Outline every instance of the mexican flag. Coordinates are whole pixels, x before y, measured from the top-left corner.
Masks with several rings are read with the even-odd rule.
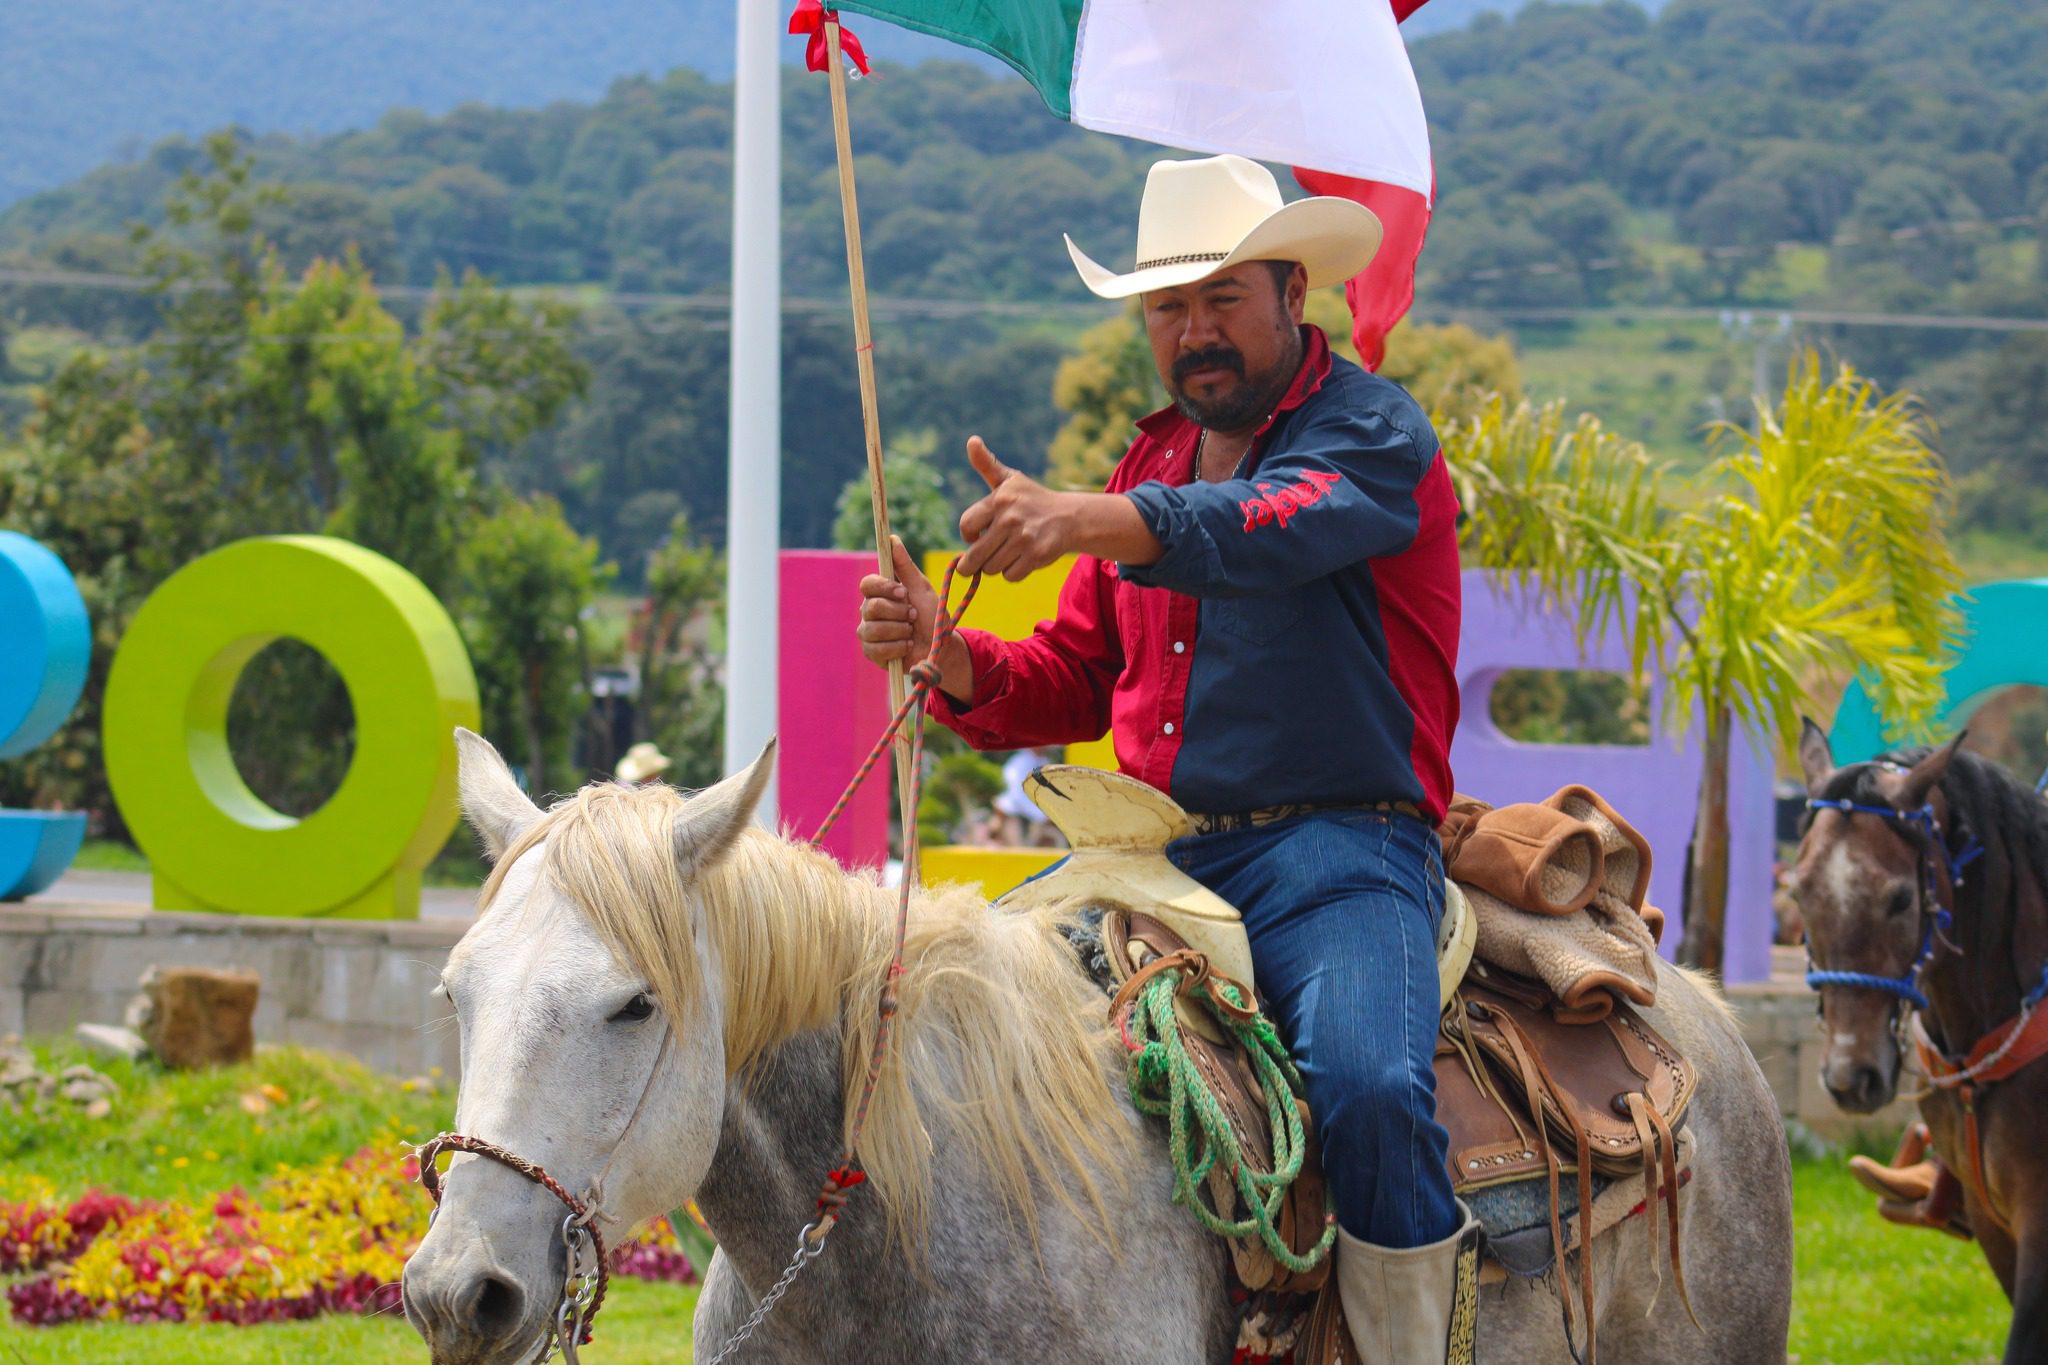
[[[1385,333],[1412,303],[1413,275],[1428,220],[1434,180],[1423,105],[1397,24],[1424,0],[1268,0],[1249,6],[1234,0],[844,0],[840,7],[975,48],[1009,63],[1032,84],[1053,115],[1088,128],[1200,152],[1231,153],[1292,166],[1307,190],[1359,199],[1380,217],[1387,234],[1373,266],[1347,286],[1361,357],[1377,365]]]

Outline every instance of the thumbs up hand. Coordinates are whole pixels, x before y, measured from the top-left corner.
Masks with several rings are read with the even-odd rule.
[[[991,491],[999,489],[1004,482],[1017,473],[997,458],[979,436],[972,436],[967,443],[967,452],[971,466],[984,478]]]
[[[968,461],[989,486],[990,492],[961,516],[960,532],[970,548],[960,563],[960,573],[999,574],[1014,583],[1079,547],[1070,543],[1075,529],[1078,500],[1089,495],[1050,491],[1035,480],[1003,464],[977,435],[967,441]]]

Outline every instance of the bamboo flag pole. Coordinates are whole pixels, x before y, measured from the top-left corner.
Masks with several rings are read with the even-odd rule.
[[[873,359],[873,345],[851,148],[845,72],[841,49],[841,31],[834,12],[826,10],[824,30],[836,154],[856,342],[856,356],[879,571],[884,578],[896,580],[886,500],[877,391]],[[905,853],[911,848],[916,816],[912,796],[911,753],[907,735],[900,737],[895,750]],[[889,667],[891,711],[900,708],[908,692],[904,667],[899,660]],[[919,873],[907,860],[902,875],[913,880]]]

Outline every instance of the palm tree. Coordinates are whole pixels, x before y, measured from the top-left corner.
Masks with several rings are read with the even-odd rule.
[[[1616,621],[1627,639],[1638,685],[1652,661],[1664,679],[1674,721],[1703,713],[1705,758],[1686,884],[1684,960],[1715,971],[1721,966],[1728,887],[1730,747],[1739,727],[1788,747],[1796,742],[1806,680],[1821,673],[1859,676],[1896,734],[1922,733],[1934,718],[1961,620],[1955,601],[1962,574],[1945,540],[1951,489],[1928,418],[1911,394],[1884,395],[1845,364],[1831,374],[1811,350],[1791,365],[1785,393],[1775,408],[1759,401],[1754,432],[1720,422],[1712,433],[1718,456],[1694,479],[1679,481],[1588,415],[1567,429],[1557,405],[1539,410],[1496,402],[1474,419],[1448,424],[1443,437],[1469,514],[1463,547],[1469,564],[1509,571],[1568,613],[1582,642]]]

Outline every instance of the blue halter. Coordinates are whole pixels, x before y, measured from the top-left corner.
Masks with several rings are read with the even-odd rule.
[[[1923,931],[1919,951],[1907,972],[1897,978],[1851,971],[1809,970],[1804,979],[1813,991],[1829,985],[1857,987],[1890,994],[1925,1011],[1930,1003],[1919,987],[1919,979],[1936,952],[1938,932],[1945,937],[1953,922],[1952,913],[1939,903],[1933,858],[1923,854],[1925,874],[1922,904]],[[1912,811],[1842,800],[1808,799],[1807,809],[1869,814],[1913,824],[1920,829],[1929,845],[1939,852],[1953,890],[1964,886],[1963,869],[1985,852],[1982,844],[1973,838],[1963,850],[1952,855],[1946,846],[1940,823],[1930,802]]]

